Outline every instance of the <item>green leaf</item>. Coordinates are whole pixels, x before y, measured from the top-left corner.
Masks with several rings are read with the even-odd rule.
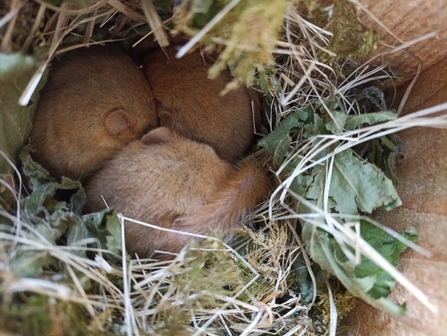
[[[108,259],[121,260],[122,243],[121,224],[114,209],[107,209],[100,212],[84,215],[82,219],[85,225],[87,231],[86,234],[89,237],[97,238],[101,244],[101,248],[108,250],[113,254],[111,255],[107,255]]]
[[[391,209],[402,204],[391,180],[370,162],[364,161],[349,149],[334,155],[328,199],[329,210],[336,213],[355,215],[362,213],[370,213],[379,207]],[[360,265],[355,265],[347,259],[333,237],[325,231],[316,229],[312,224],[304,222],[303,227],[303,236],[306,246],[314,261],[324,270],[336,275],[345,286],[354,294],[378,308],[397,314],[404,314],[406,307],[391,302],[387,297],[395,283],[388,273],[384,272],[364,256]],[[344,128],[355,128],[364,124],[371,124],[396,119],[394,111],[388,111],[357,116],[348,116],[338,101],[329,101],[325,103],[331,112],[332,118],[322,106],[317,104],[301,109],[299,116],[292,114],[271,134],[259,143],[274,157],[274,162],[279,165],[290,155],[292,139],[290,133],[300,128],[304,129],[303,138],[332,133],[337,134]],[[321,208],[323,207],[325,184],[327,184],[329,160],[297,176],[290,186],[290,191],[305,198],[309,203]],[[398,254],[406,248],[403,244],[366,222],[362,223],[362,237],[381,253],[388,260],[396,266]],[[393,166],[392,156],[387,153],[398,153],[396,144],[386,138],[379,143],[363,147],[374,152],[374,158],[380,161],[387,161],[386,168]],[[302,157],[295,157],[281,173],[287,174],[301,162]],[[305,273],[301,274],[297,271],[296,276],[304,283],[299,289],[306,293],[309,289]],[[313,213],[308,206],[300,202],[296,206],[297,213]],[[325,157],[338,143],[322,151],[315,160]]]
[[[338,134],[343,131],[343,129],[345,126],[346,121],[348,117],[348,116],[345,112],[333,111],[331,112],[332,116],[336,119],[332,119],[328,122],[327,122],[325,126],[327,130],[334,134]],[[338,123],[337,124],[334,122],[336,121]]]
[[[55,245],[66,235],[66,245],[62,240],[62,244],[72,247],[71,252],[82,257],[86,258],[85,243],[79,243],[87,238],[95,238],[99,240],[102,248],[113,252],[106,257],[115,260],[122,260],[120,255],[121,245],[121,226],[114,210],[107,210],[97,213],[81,217],[82,207],[86,199],[85,193],[79,181],[75,181],[65,178],[59,183],[43,168],[31,158],[28,145],[20,153],[24,175],[32,192],[29,196],[22,199],[21,204],[23,215],[39,234],[45,238],[51,244]],[[11,265],[17,277],[40,277],[44,268],[55,262],[47,250],[43,251],[30,249],[23,250],[19,248],[16,256]],[[27,237],[35,242],[41,240],[36,233],[28,233]]]
[[[279,166],[285,158],[289,149],[292,139],[289,134],[290,132],[295,131],[302,127],[303,124],[302,119],[307,118],[307,114],[300,110],[291,114],[285,119],[282,122],[277,129],[258,142],[258,145],[262,147],[272,155],[274,159],[275,164]]]
[[[388,135],[372,140],[367,144],[365,154],[363,155],[367,161],[377,166],[384,172],[386,176],[392,180],[394,185],[398,185],[398,180],[396,175],[397,163],[398,158],[401,156],[403,149],[403,142],[398,136],[394,135]]]
[[[391,121],[397,119],[397,114],[395,110],[385,111],[374,113],[363,114],[357,115],[349,115],[346,120],[345,127],[348,130],[353,130],[360,126],[364,124],[372,125],[383,122]]]
[[[41,237],[53,245],[68,231],[67,245],[70,246],[80,239],[85,237],[81,232],[83,224],[80,217],[81,211],[86,198],[84,190],[79,182],[66,179],[59,183],[49,176],[49,173],[31,158],[28,145],[22,149],[19,155],[22,165],[23,175],[32,193],[21,200],[22,216],[34,229],[37,233],[30,232],[26,233],[26,237],[34,241],[41,241]],[[29,248],[25,249],[18,247],[16,256],[10,264],[16,276],[21,277],[39,277],[42,273],[43,269],[53,263],[55,259],[51,257],[48,250],[33,249]],[[77,254],[85,257],[85,252],[79,250]]]
[[[393,265],[396,267],[400,253],[406,250],[407,246],[398,240],[393,238],[387,233],[366,221],[361,221],[362,237]],[[362,260],[361,264],[356,266],[354,270],[356,277],[361,278],[375,274],[377,279],[373,288],[367,293],[374,298],[379,298],[388,295],[394,286],[395,281],[390,275],[366,257],[362,256]],[[411,228],[401,234],[407,239],[413,242],[418,238],[415,228]],[[340,260],[347,259],[345,255],[340,250],[337,256]]]
[[[278,145],[277,146],[273,154],[273,159],[276,165],[281,165],[284,160],[285,159],[292,141],[292,139],[289,135],[285,135],[283,139],[279,140],[276,145]]]
[[[309,303],[312,301],[314,293],[313,290],[313,284],[307,267],[302,257],[300,256],[293,262],[293,269],[295,274],[297,278],[296,282],[299,292],[301,296],[301,300],[305,303]]]
[[[319,135],[323,133],[322,130],[324,126],[324,120],[319,116],[315,113],[314,113],[312,117],[312,122],[307,123],[304,127],[305,133],[304,131],[303,137],[305,138],[309,138],[313,136]]]
[[[271,90],[275,87],[275,83],[277,83],[272,79],[275,78],[275,77],[276,72],[274,70],[270,69],[260,69],[256,74],[255,78],[254,79],[253,86],[261,92],[262,92],[268,96],[266,97],[270,97],[272,96],[268,93],[271,92],[275,92]],[[280,90],[282,89],[277,89]]]
[[[211,0],[194,0],[192,8],[194,15],[192,26],[197,28],[201,28],[207,24],[211,20],[222,10],[222,6],[218,2]]]
[[[70,224],[67,235],[67,246],[73,247],[78,246],[80,247],[79,250],[71,249],[72,253],[82,257],[86,258],[87,256],[85,248],[85,244],[80,244],[81,241],[89,237],[85,224],[79,216],[74,217],[75,221],[71,226]]]
[[[31,101],[30,107],[19,106],[18,102],[21,95],[31,78],[37,68],[37,64],[33,57],[17,54],[0,54],[0,148],[14,163],[20,149],[23,145],[31,129],[34,109],[37,104],[37,96],[35,95]],[[6,173],[12,171],[11,168],[4,159],[0,155],[0,173]]]
[[[10,266],[13,273],[17,278],[38,278],[42,276],[43,268],[55,262],[55,258],[51,257],[48,251],[34,250],[23,250],[20,248],[16,248],[16,254],[10,263]]]
[[[21,245],[16,250],[16,256],[10,264],[15,276],[20,278],[25,277],[40,277],[43,271],[43,268],[55,263],[55,259],[50,255],[50,251],[47,249],[33,249],[29,247],[23,250]],[[42,240],[39,236],[43,237],[47,241],[55,246],[57,240],[61,238],[68,228],[76,225],[78,218],[66,211],[59,211],[50,215],[45,222],[37,217],[33,220],[38,222],[34,224],[34,229],[38,233],[30,232],[26,233],[26,238],[36,242],[41,242]]]
[[[365,161],[361,160],[349,149],[335,155],[329,196],[334,200],[336,204],[335,208],[337,212],[344,214],[358,214],[358,210],[368,213],[381,206],[388,210],[401,205],[401,201],[391,181],[378,169],[373,165]]]
[[[30,196],[22,200],[22,206],[26,209],[25,213],[29,213],[32,215],[36,215],[40,213],[44,207],[51,212],[64,209],[73,212],[78,215],[81,215],[83,206],[86,200],[85,192],[80,182],[69,179],[64,177],[60,183],[50,176],[47,170],[30,157],[30,146],[24,146],[20,153],[19,157],[22,164],[22,170],[29,188],[33,191]]]
[[[399,305],[386,298],[394,287],[395,281],[390,275],[365,257],[362,256],[361,263],[357,265],[347,259],[332,235],[323,230],[317,228],[309,223],[303,223],[303,238],[306,243],[306,247],[315,262],[316,262],[325,270],[335,275],[352,294],[362,299],[376,308],[384,310],[394,314],[404,315],[406,310],[405,305]],[[360,221],[361,236],[384,257],[394,266],[397,266],[398,255],[405,250],[406,246],[380,229],[365,221]],[[402,235],[412,241],[416,240],[417,236],[413,228]]]
[[[322,198],[323,194],[325,179],[324,170],[323,172],[323,167],[320,166],[316,166],[312,171],[313,176],[313,180],[308,189],[306,194],[306,198],[310,200],[314,200],[317,201]],[[316,202],[319,203],[321,202]]]
[[[311,185],[313,181],[313,179],[311,175],[305,174],[299,174],[293,181],[290,187],[291,190],[295,193],[301,196],[304,196]]]
[[[302,197],[307,198],[307,194],[312,187],[313,187],[314,175],[306,174],[300,174],[295,178],[290,186],[290,190],[297,195]],[[298,213],[310,213],[311,211],[307,206],[300,202],[296,205]],[[313,201],[308,199],[312,203],[315,204]]]
[[[359,211],[369,213],[378,207],[383,206],[387,209],[391,209],[402,204],[392,182],[381,171],[371,164],[358,158],[351,149],[349,149],[335,155],[334,160],[331,182],[329,193],[329,207],[339,213],[346,214],[358,214]],[[321,207],[326,177],[326,165],[322,166],[317,166],[312,169],[311,175],[313,180],[311,184],[307,178],[303,184],[306,175],[298,176],[292,185],[292,190]],[[309,212],[308,207],[299,207],[298,212]],[[304,187],[306,191],[304,195],[301,193]]]
[[[298,156],[296,156],[290,160],[282,169],[281,173],[285,175],[287,175],[294,171],[294,170],[302,160],[302,158]]]

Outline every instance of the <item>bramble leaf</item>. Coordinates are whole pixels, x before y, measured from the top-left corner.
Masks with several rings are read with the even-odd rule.
[[[327,130],[334,134],[338,134],[339,133],[344,129],[347,118],[348,120],[348,116],[345,112],[333,111],[331,116],[335,117],[328,122],[327,122],[325,126]]]
[[[322,229],[318,229],[313,225],[309,223],[303,223],[303,238],[306,243],[306,247],[315,262],[316,262],[325,270],[336,276],[349,291],[354,295],[362,299],[376,308],[384,310],[394,314],[404,315],[406,310],[405,305],[400,305],[390,301],[387,297],[395,285],[395,281],[389,274],[367,258],[362,256],[360,265],[356,265],[346,257],[332,235]],[[398,240],[390,236],[385,232],[371,224],[365,221],[360,221],[360,230],[362,238],[373,247],[394,266],[397,266],[397,262],[399,254],[404,251],[407,247]],[[401,235],[414,242],[418,238],[414,229],[410,229]]]
[[[358,158],[350,148],[342,152],[335,155],[329,193],[329,206],[334,209],[337,213],[358,215],[360,210],[362,212],[370,213],[377,208],[382,206],[389,210],[401,205],[401,201],[391,181],[378,169],[373,165]],[[297,177],[292,185],[292,189],[309,200],[315,201],[314,203],[321,207],[322,203],[324,188],[326,181],[326,167],[327,163],[323,166],[317,166],[313,168],[310,175],[304,174]],[[304,180],[305,176],[312,176],[312,184],[308,180]],[[305,194],[300,193],[305,189]],[[304,181],[307,185],[302,185]],[[299,211],[303,211],[302,207]]]
[[[330,191],[330,195],[336,203],[336,211],[343,214],[357,214],[359,210],[363,212],[370,213],[378,207],[383,206],[388,210],[401,205],[401,201],[391,181],[378,169],[373,165],[367,162],[361,160],[349,149],[335,155]]]
[[[109,251],[116,256],[107,254],[108,259],[113,258],[116,260],[121,260],[122,243],[121,234],[121,224],[114,209],[107,209],[100,212],[84,215],[82,219],[87,230],[87,236],[90,237],[97,238],[101,244],[101,248]]]
[[[28,83],[37,67],[36,61],[31,57],[18,54],[0,54],[0,149],[15,162],[18,153],[31,129],[34,108],[37,103],[34,99],[29,106],[20,106],[18,102],[21,95]],[[0,157],[0,173],[5,173],[11,169],[4,160]]]
[[[398,117],[396,111],[392,110],[390,111],[384,111],[373,113],[364,114],[356,115],[349,115],[344,126],[348,130],[353,130],[362,125],[363,124],[373,125],[378,123],[390,121],[394,120]]]
[[[307,117],[307,113],[303,113],[302,111],[298,111],[291,114],[286,118],[283,121],[277,129],[261,140],[259,142],[259,146],[263,147],[267,151],[273,156],[275,164],[279,166],[283,162],[289,149],[292,139],[289,133],[298,130],[302,127],[303,123],[303,119]]]

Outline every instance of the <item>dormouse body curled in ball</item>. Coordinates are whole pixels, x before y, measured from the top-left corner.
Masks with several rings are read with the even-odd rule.
[[[220,94],[233,79],[230,70],[225,68],[216,79],[208,79],[208,70],[215,60],[214,56],[202,55],[200,51],[196,50],[180,58],[175,57],[179,46],[177,42],[185,40],[174,39],[169,47],[162,49],[153,46],[145,55],[142,62],[142,69],[151,87],[157,102],[160,124],[169,128],[191,139],[211,145],[220,157],[230,162],[235,162],[241,159],[253,143],[255,130],[259,132],[260,120],[259,98],[253,89],[241,87],[230,91],[224,95]]]
[[[253,160],[236,167],[218,157],[213,149],[208,145],[190,140],[164,127],[160,127],[148,133],[140,140],[134,141],[127,146],[101,169],[86,186],[87,200],[86,213],[98,211],[105,208],[104,199],[108,206],[112,207],[127,217],[166,228],[207,235],[215,233],[221,235],[229,234],[237,228],[241,218],[253,209],[257,203],[267,198],[270,188],[270,180],[266,172]],[[133,257],[136,253],[142,258],[150,256],[155,250],[177,253],[191,237],[162,231],[126,221],[125,226],[126,249]]]
[[[130,141],[140,138],[149,130],[158,126],[155,101],[148,83],[141,71],[129,56],[115,44],[104,46],[92,46],[67,52],[51,66],[47,82],[41,92],[41,97],[36,111],[32,130],[30,136],[30,142],[34,151],[32,155],[35,160],[43,165],[56,179],[65,176],[74,179],[82,179],[97,169]]]

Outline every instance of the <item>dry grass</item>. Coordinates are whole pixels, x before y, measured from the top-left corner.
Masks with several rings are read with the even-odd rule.
[[[0,179],[1,186],[14,194],[15,214],[0,209],[0,271],[2,308],[6,312],[17,294],[27,297],[32,293],[80,305],[84,310],[83,318],[91,329],[130,335],[156,334],[171,335],[231,334],[248,335],[265,334],[298,335],[325,334],[335,335],[338,315],[337,307],[349,307],[326,279],[326,288],[318,287],[311,265],[311,261],[295,228],[298,220],[310,222],[332,234],[350,259],[358,262],[360,254],[365,255],[386,270],[429,309],[436,309],[420,291],[361,238],[356,230],[357,217],[350,219],[348,215],[332,214],[326,206],[321,208],[308,204],[313,213],[297,213],[292,205],[294,201],[306,203],[306,200],[290,191],[290,185],[297,176],[324,162],[328,162],[330,177],[335,154],[364,142],[414,126],[447,127],[447,116],[430,116],[447,108],[447,103],[389,122],[335,135],[320,135],[306,141],[300,138],[295,139],[293,157],[302,157],[301,163],[289,175],[281,174],[287,163],[279,168],[268,162],[275,175],[277,186],[268,202],[259,206],[245,223],[267,223],[262,230],[242,229],[237,242],[230,245],[211,237],[199,245],[186,246],[172,261],[130,260],[123,252],[120,263],[111,265],[104,258],[100,245],[89,250],[97,255],[95,260],[81,257],[70,247],[53,244],[37,232],[22,216],[20,202],[23,187],[20,175],[12,162],[18,183],[14,188],[7,179]],[[137,1],[124,3],[117,0],[90,1],[88,7],[79,9],[68,3],[57,6],[38,0],[26,3],[11,0],[8,8],[3,8],[0,28],[4,27],[1,48],[4,52],[44,50],[39,68],[20,98],[20,105],[27,105],[44,71],[56,55],[83,46],[115,40],[125,40],[132,44],[139,42],[148,21],[153,29],[146,35],[155,34],[162,42],[164,33],[159,16],[155,15],[150,1],[143,1],[143,11]],[[350,90],[370,82],[389,78],[385,67],[375,67],[369,61],[353,67],[351,63],[340,64],[332,61],[335,54],[328,48],[332,33],[305,19],[291,2],[287,2],[284,17],[284,36],[270,48],[277,61],[264,69],[266,85],[263,89],[271,97],[265,100],[265,111],[271,131],[297,107],[319,100],[330,114],[326,101],[338,96],[346,105],[350,114],[359,112],[348,96]],[[47,252],[65,272],[59,276],[54,268],[48,268],[40,279],[15,277],[10,263],[20,251],[35,250],[34,259]],[[312,300],[305,302],[297,289],[296,263],[298,259],[306,269],[313,284]],[[202,29],[180,53],[184,52],[206,37],[208,32],[225,17],[225,11],[240,1],[231,1],[212,24]],[[317,298],[325,291],[324,320],[313,321],[309,316]],[[231,43],[222,36],[214,36],[209,40],[215,48],[224,48]],[[18,41],[11,32],[15,26],[28,27],[27,33]],[[109,29],[106,40],[97,40],[93,33],[103,25]],[[337,142],[341,142],[334,152],[317,159],[322,151]],[[344,67],[352,67],[349,76],[342,76]],[[26,8],[36,16],[19,15]],[[422,253],[429,254],[413,244],[408,245]],[[51,313],[52,323],[57,322],[58,314]],[[163,17],[165,26],[172,21],[169,17]],[[355,253],[350,252],[347,246],[355,247]],[[407,42],[395,50],[403,48],[412,43]],[[322,204],[328,204],[328,192]],[[237,50],[239,45],[232,43],[232,49]],[[56,301],[49,301],[44,304],[56,305]],[[78,42],[65,44],[70,38]],[[121,223],[130,219],[120,216]],[[391,230],[384,228],[399,239]],[[123,251],[125,238],[122,234]]]

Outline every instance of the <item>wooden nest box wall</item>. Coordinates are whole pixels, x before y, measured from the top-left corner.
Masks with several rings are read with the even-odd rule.
[[[443,335],[447,329],[447,252],[445,248],[447,237],[447,130],[442,128],[416,127],[398,133],[405,145],[402,160],[397,169],[397,174],[400,184],[397,189],[404,205],[389,212],[381,211],[377,214],[377,219],[385,225],[396,230],[411,226],[415,227],[419,233],[418,244],[433,253],[433,258],[426,258],[413,251],[406,251],[403,255],[398,268],[413,282],[426,293],[439,310],[436,315],[421,306],[413,297],[397,286],[392,295],[397,302],[407,302],[407,317],[398,318],[373,309],[361,302],[348,318],[349,335]],[[406,42],[410,45],[408,49],[387,54],[388,47],[382,46],[376,51],[377,55],[384,52],[383,62],[398,71],[402,71],[407,78],[397,89],[395,106],[398,106],[410,86],[412,87],[402,111],[403,115],[447,103],[447,3],[440,1],[426,1],[422,0],[402,1],[382,0],[384,1],[360,1],[364,6],[391,31],[393,35],[380,26],[368,15],[363,14],[366,23],[374,26],[382,35],[384,43],[390,46]],[[391,89],[390,96],[395,94]]]

